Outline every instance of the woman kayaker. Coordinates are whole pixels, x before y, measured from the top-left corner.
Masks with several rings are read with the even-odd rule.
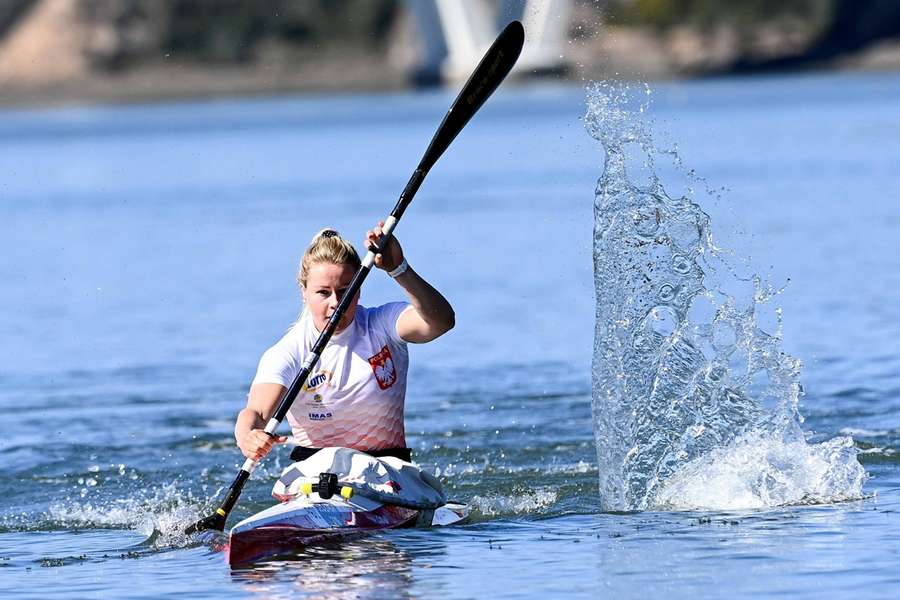
[[[409,302],[395,302],[372,308],[359,305],[359,294],[355,297],[287,415],[294,436],[300,444],[290,455],[293,460],[303,460],[322,447],[339,446],[352,448],[377,456],[393,456],[410,461],[410,450],[405,446],[404,407],[408,361],[407,343],[426,343],[451,330],[455,322],[454,312],[448,301],[409,266],[397,239],[393,236],[384,252],[376,256],[375,265],[389,274],[407,294]],[[286,441],[284,436],[271,437],[262,430],[299,370],[307,354],[332,315],[361,263],[360,258],[353,246],[332,229],[325,228],[313,238],[301,261],[298,276],[304,307],[300,318],[280,340],[263,354],[249,392],[247,406],[239,414],[234,428],[237,444],[245,457],[259,460],[269,452],[274,444]],[[382,233],[383,221],[366,234],[365,247],[372,247]]]

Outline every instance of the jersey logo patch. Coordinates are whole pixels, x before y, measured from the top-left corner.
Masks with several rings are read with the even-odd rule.
[[[330,380],[332,373],[328,371],[322,371],[309,378],[302,388],[304,392],[310,392],[318,388]]]
[[[372,367],[377,382],[381,390],[385,390],[391,387],[397,381],[397,375],[392,356],[386,344],[377,354],[367,359]]]

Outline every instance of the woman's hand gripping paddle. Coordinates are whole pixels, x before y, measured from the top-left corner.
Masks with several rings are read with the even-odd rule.
[[[299,372],[282,398],[263,431],[272,437],[302,388],[337,326],[374,264],[375,258],[386,246],[399,220],[432,167],[472,117],[497,88],[515,64],[524,43],[524,29],[520,22],[514,20],[498,36],[456,98],[440,125],[392,211],[385,221],[382,237],[377,245],[369,250],[325,328],[320,335]],[[235,505],[244,485],[257,465],[257,461],[247,458],[219,507],[213,514],[200,520],[187,528],[186,533],[190,534],[206,530],[224,530],[227,518]]]

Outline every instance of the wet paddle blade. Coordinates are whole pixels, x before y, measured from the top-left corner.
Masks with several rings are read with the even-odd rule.
[[[504,29],[491,46],[464,86],[440,125],[418,168],[426,172],[430,169],[464,127],[510,72],[521,52],[524,42],[524,28],[520,22],[514,20]]]

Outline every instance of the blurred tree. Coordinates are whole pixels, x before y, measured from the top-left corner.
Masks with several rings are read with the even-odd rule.
[[[609,14],[616,23],[649,25],[658,29],[665,29],[680,25],[686,25],[707,29],[724,24],[736,26],[748,26],[771,21],[786,17],[802,17],[816,14],[824,6],[828,5],[832,0],[622,0],[611,0]]]
[[[818,46],[827,53],[839,50],[858,50],[874,40],[895,37],[900,37],[900,2],[893,0],[834,0],[833,16],[830,26],[823,36]]]
[[[261,0],[253,2],[242,0],[167,0],[168,18],[165,37],[162,41],[162,49],[168,52],[189,54],[197,60],[216,62],[246,62],[254,59],[260,44],[265,41],[280,43],[296,47],[308,46],[312,47],[347,46],[355,48],[382,44],[399,5],[395,0]]]
[[[744,57],[731,66],[730,70],[736,72],[747,72],[802,68],[829,62],[860,50],[880,40],[900,38],[900,2],[893,0],[830,0],[830,17],[826,25],[814,41],[804,51],[764,60],[755,60],[751,57]]]
[[[87,45],[83,50],[94,67],[109,70],[126,68],[134,61],[160,52],[170,13],[169,3],[149,0],[80,0],[81,14],[88,32]]]
[[[170,54],[194,61],[212,63],[240,63],[254,60],[262,43],[275,43],[290,48],[313,48],[344,47],[354,49],[383,45],[400,3],[396,0],[76,0],[83,22],[71,25],[86,27],[88,42],[83,50],[96,68],[107,70],[123,69]],[[35,0],[0,0],[0,36],[34,5],[39,3]]]

